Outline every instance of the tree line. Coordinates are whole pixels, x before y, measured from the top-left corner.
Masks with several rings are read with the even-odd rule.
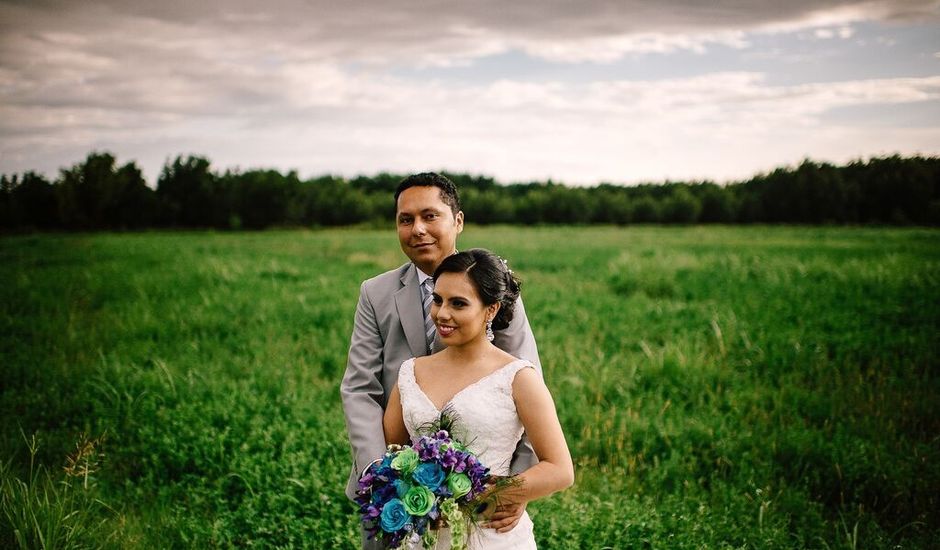
[[[591,187],[572,187],[550,181],[503,185],[488,177],[446,173],[459,187],[467,220],[482,224],[505,223],[513,224],[752,223],[940,225],[940,157],[901,157],[897,155],[856,161],[840,166],[807,160],[796,167],[779,168],[744,181],[721,185],[706,181],[620,186],[606,183]],[[273,226],[336,226],[368,223],[389,224],[394,216],[393,192],[404,175],[384,173],[347,179],[329,175],[302,180],[295,171],[283,174],[275,170],[214,171],[209,160],[201,156],[179,156],[164,165],[154,188],[148,186],[139,167],[133,161],[119,166],[113,154],[95,151],[51,181],[36,172],[0,176],[0,230],[112,230],[162,228],[260,229]]]

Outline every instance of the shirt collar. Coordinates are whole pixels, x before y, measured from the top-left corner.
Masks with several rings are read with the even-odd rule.
[[[419,285],[423,285],[426,280],[433,277],[425,273],[419,268],[415,265],[418,276],[419,281]],[[454,255],[460,251],[455,248]]]
[[[416,267],[415,265],[418,276],[419,284],[419,285],[423,285],[424,284],[426,280],[432,278],[431,276],[424,273],[421,269]]]

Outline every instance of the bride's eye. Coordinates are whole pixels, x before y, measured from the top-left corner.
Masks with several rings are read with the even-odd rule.
[[[457,308],[466,306],[467,304],[462,300],[453,300],[452,303],[453,307],[457,307]]]
[[[442,304],[442,299],[439,295],[435,294],[432,294],[432,297],[433,303],[439,306]]]

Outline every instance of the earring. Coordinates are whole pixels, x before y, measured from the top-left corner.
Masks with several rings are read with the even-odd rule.
[[[486,327],[486,337],[488,341],[492,342],[494,339],[494,333],[492,329],[492,320],[487,320]]]

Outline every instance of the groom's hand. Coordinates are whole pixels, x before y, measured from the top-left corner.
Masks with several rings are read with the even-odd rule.
[[[526,509],[525,503],[505,503],[496,507],[485,527],[496,529],[497,533],[503,533],[511,531],[517,525]]]

